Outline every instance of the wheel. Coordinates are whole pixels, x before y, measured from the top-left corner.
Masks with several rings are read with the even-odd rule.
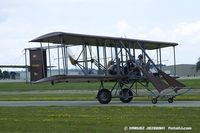
[[[102,104],[107,104],[111,101],[112,97],[111,92],[107,89],[102,89],[98,91],[97,96],[97,100]]]
[[[157,102],[157,98],[153,98],[152,101],[153,104],[156,104]]]
[[[169,98],[168,101],[169,103],[173,103],[173,98]]]
[[[121,95],[120,100],[124,103],[129,103],[133,98],[133,94],[131,90],[127,88],[125,88],[121,90],[120,93],[120,97]]]

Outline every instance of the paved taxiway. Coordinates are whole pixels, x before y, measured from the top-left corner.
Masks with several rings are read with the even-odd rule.
[[[144,106],[149,107],[153,106],[164,107],[200,107],[200,101],[174,101],[173,103],[169,103],[166,101],[158,101],[158,103],[156,104],[152,104],[151,101],[134,101],[130,103],[122,103],[119,101],[113,101],[108,104],[101,104],[97,101],[0,101],[0,106],[15,107],[32,106],[66,106],[70,107],[71,106],[75,107],[84,106],[99,106],[97,107],[106,106],[125,106],[146,107]]]

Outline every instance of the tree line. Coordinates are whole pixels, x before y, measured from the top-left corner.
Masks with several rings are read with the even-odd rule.
[[[17,72],[13,72],[3,71],[0,69],[0,80],[3,79],[15,79],[16,73]]]
[[[196,71],[199,71],[200,69],[200,56],[196,64]]]

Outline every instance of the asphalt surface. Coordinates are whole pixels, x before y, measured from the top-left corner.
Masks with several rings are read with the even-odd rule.
[[[169,103],[166,101],[158,101],[158,103],[156,104],[152,104],[151,101],[134,101],[130,103],[122,103],[119,101],[112,101],[108,104],[101,104],[97,101],[0,101],[0,105],[1,107],[5,106],[10,107],[20,107],[37,106],[59,106],[76,107],[93,106],[99,107],[104,106],[123,106],[148,107],[154,106],[163,107],[200,107],[200,101],[174,101],[173,103]]]

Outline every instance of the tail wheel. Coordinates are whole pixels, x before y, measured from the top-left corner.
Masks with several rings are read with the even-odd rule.
[[[168,101],[169,103],[173,103],[174,99],[173,101],[173,98],[169,98]]]
[[[157,98],[153,98],[152,101],[153,104],[156,104],[157,102]]]
[[[133,94],[131,90],[127,88],[125,88],[121,90],[119,94],[120,94],[120,100],[124,103],[129,103],[133,98]]]
[[[102,89],[98,91],[97,96],[97,100],[102,104],[107,104],[111,101],[112,97],[111,92],[107,89]]]

